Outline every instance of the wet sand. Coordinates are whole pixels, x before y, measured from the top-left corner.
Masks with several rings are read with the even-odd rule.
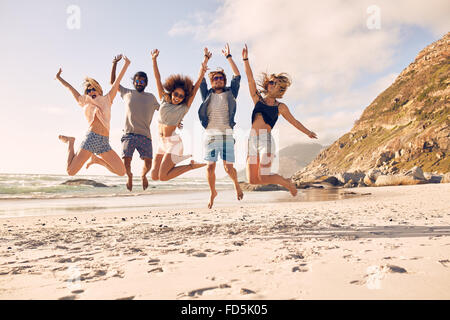
[[[8,218],[0,218],[0,299],[360,299],[450,299],[450,207],[447,200],[450,193],[450,184],[409,186],[345,189],[341,192],[371,193],[370,195],[323,201],[292,201],[284,192],[247,192],[243,202],[229,199],[234,193],[219,193],[216,207],[210,210],[204,207],[193,208],[188,204],[176,208],[144,207],[129,211],[125,208],[115,212],[89,211],[60,215]],[[310,191],[310,197],[316,196],[315,191]]]

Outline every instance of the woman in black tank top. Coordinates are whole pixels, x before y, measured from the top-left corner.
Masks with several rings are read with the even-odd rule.
[[[275,151],[274,142],[271,131],[277,121],[280,114],[293,126],[313,139],[317,139],[316,134],[305,127],[297,120],[293,116],[286,105],[277,101],[276,98],[282,98],[291,82],[287,74],[283,73],[270,75],[263,73],[263,79],[261,83],[263,97],[257,89],[251,68],[248,59],[248,49],[246,44],[242,53],[249,86],[250,94],[255,104],[252,114],[252,127],[249,139],[249,153],[247,157],[247,177],[250,184],[278,184],[288,189],[294,197],[297,193],[296,186],[288,179],[286,179],[279,175],[271,173],[271,166]]]

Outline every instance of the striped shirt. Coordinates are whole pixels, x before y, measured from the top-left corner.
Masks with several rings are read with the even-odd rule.
[[[223,92],[219,94],[215,93],[211,93],[211,100],[207,108],[208,124],[206,131],[207,134],[224,134],[231,130],[229,123],[229,111],[228,107],[227,94]]]

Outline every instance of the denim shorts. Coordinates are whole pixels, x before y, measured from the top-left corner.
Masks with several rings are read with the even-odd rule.
[[[122,144],[122,158],[128,157],[132,157],[135,150],[137,150],[139,154],[141,159],[149,158],[151,159],[153,158],[152,143],[151,139],[143,135],[131,133],[127,133],[122,136],[121,140]]]
[[[112,150],[112,149],[109,143],[109,137],[107,136],[103,136],[96,133],[90,131],[86,135],[84,139],[81,144],[80,148],[88,151],[95,154],[101,154],[109,151]]]
[[[234,148],[235,140],[232,135],[227,135],[208,135],[205,139],[204,145],[205,155],[204,160],[210,162],[217,162],[219,155],[224,160],[231,163],[235,163],[235,157]]]

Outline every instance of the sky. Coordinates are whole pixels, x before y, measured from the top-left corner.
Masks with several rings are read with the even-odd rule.
[[[136,71],[146,71],[149,77],[147,91],[156,94],[150,52],[154,47],[160,50],[158,61],[163,80],[172,73],[186,74],[196,81],[203,56],[203,48],[207,47],[214,53],[209,63],[210,70],[222,66],[230,79],[232,70],[220,50],[229,42],[233,58],[243,76],[237,101],[236,128],[236,167],[241,170],[245,165],[246,136],[251,126],[252,103],[242,62],[242,47],[247,43],[249,50],[249,60],[256,78],[263,72],[275,73],[287,72],[294,81],[282,100],[299,121],[318,135],[319,140],[312,140],[281,118],[277,123],[274,133],[279,149],[295,143],[317,143],[328,145],[350,130],[365,108],[394,81],[400,72],[412,62],[418,52],[450,31],[450,2],[443,0],[398,0],[394,1],[338,0],[317,1],[281,0],[276,1],[264,0],[126,1],[22,1],[0,0],[0,39],[2,39],[0,85],[2,95],[0,110],[2,146],[0,160],[0,173],[34,173],[65,174],[67,147],[57,139],[59,134],[75,136],[77,149],[88,128],[82,111],[68,90],[54,79],[60,66],[63,70],[62,77],[81,92],[84,77],[89,76],[97,79],[107,93],[113,56],[122,52],[130,58],[131,64],[122,82],[123,86],[132,88],[131,78]],[[202,130],[197,113],[201,100],[199,93],[184,120],[184,128],[180,131],[186,152],[194,155],[195,160],[202,161]],[[122,131],[125,121],[124,103],[118,94],[112,106],[110,144],[120,156]],[[110,174],[105,168],[93,166],[89,170],[83,169],[78,174]],[[156,112],[152,123],[153,149],[157,148],[157,116]],[[135,174],[139,174],[143,163],[135,152],[132,165]],[[193,172],[186,176],[202,176],[205,172]],[[223,170],[218,165],[218,176],[224,175]]]

